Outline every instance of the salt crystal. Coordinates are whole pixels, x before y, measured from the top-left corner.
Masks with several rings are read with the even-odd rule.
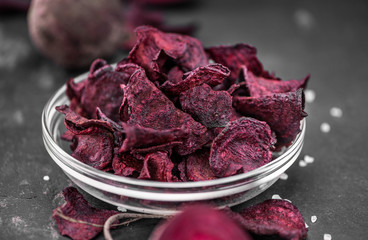
[[[306,89],[304,93],[305,95],[305,101],[309,103],[313,102],[315,100],[316,94],[313,90],[307,89],[307,91]]]
[[[123,212],[127,212],[127,209],[120,206],[118,206],[117,209],[118,211]]]
[[[280,179],[285,180],[289,179],[288,178],[288,175],[286,173],[282,173],[280,176]]]
[[[283,199],[279,196],[281,195],[275,194],[272,196],[272,199]]]
[[[49,181],[50,180],[49,176],[45,175],[43,178],[44,181]]]
[[[305,223],[305,227],[308,228],[310,227],[306,224],[308,223]]]
[[[330,110],[330,115],[337,118],[341,118],[343,114],[342,110],[340,108],[336,107],[332,107]]]
[[[305,167],[307,164],[304,160],[300,160],[299,163],[300,168],[301,167]]]
[[[314,157],[307,155],[305,155],[304,158],[304,160],[307,164],[315,162],[314,161]]]
[[[324,234],[323,239],[326,240],[331,240],[332,238],[333,237],[329,234]]]
[[[325,122],[321,124],[320,129],[322,132],[327,133],[331,130],[331,128],[329,124]]]
[[[294,14],[294,18],[297,25],[300,29],[304,30],[308,30],[312,28],[314,26],[315,22],[314,15],[313,17],[312,13],[305,9],[298,9]]]
[[[292,203],[292,201],[288,199],[282,199],[290,203]]]
[[[317,221],[317,216],[311,216],[311,222],[314,223]]]

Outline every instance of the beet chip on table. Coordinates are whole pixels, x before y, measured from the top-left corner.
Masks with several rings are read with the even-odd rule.
[[[62,235],[66,235],[70,237],[75,240],[86,240],[91,239],[98,235],[103,229],[103,226],[105,222],[109,217],[120,212],[115,211],[111,210],[103,210],[92,207],[74,187],[68,187],[63,190],[63,193],[66,203],[59,207],[53,210],[53,217],[56,221],[58,225],[59,231]]]

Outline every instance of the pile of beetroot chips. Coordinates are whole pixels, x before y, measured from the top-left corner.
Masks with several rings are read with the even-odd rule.
[[[127,58],[121,61],[113,68],[101,59],[94,60],[87,79],[77,83],[71,78],[67,84],[67,95],[70,100],[70,105],[58,106],[57,110],[65,115],[65,124],[67,129],[62,138],[71,142],[72,156],[84,163],[100,170],[109,172],[122,176],[158,181],[174,182],[207,180],[225,177],[253,170],[272,161],[272,152],[288,146],[300,131],[300,121],[308,115],[304,112],[304,98],[303,91],[310,76],[300,80],[283,81],[266,71],[257,57],[255,48],[246,44],[238,44],[234,46],[221,46],[204,49],[199,40],[189,36],[162,32],[152,27],[143,26],[136,29],[137,41]]]

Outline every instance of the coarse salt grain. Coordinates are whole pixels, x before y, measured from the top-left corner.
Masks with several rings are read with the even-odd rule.
[[[279,196],[281,195],[275,194],[272,196],[272,199],[283,199]]]
[[[325,122],[321,124],[320,129],[322,132],[326,133],[330,132],[331,128],[329,124]]]
[[[300,160],[299,163],[300,168],[301,167],[305,167],[307,164],[304,160]]]
[[[289,179],[288,178],[288,175],[286,173],[282,173],[280,176],[280,179],[285,180]]]
[[[317,216],[313,215],[315,216],[311,216],[311,222],[314,223],[317,221]]]
[[[49,181],[50,180],[49,176],[45,175],[43,178],[44,181]]]
[[[326,240],[331,240],[332,238],[333,237],[329,234],[324,234],[323,239]]]
[[[332,107],[330,110],[330,115],[337,118],[341,118],[343,114],[342,110],[340,108],[336,107]]]
[[[316,94],[313,90],[308,89],[304,91],[305,97],[305,101],[309,103],[313,102],[315,100]]]
[[[306,224],[308,223],[305,223],[305,227],[308,228],[310,227]]]
[[[123,207],[119,206],[117,208],[118,211],[123,212],[127,212],[127,209]]]
[[[314,161],[314,157],[307,155],[304,156],[304,161],[308,164],[315,162]]]

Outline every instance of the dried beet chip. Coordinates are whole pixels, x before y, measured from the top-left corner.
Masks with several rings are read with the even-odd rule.
[[[200,41],[192,37],[173,33],[164,33],[155,28],[147,26],[142,26],[137,28],[136,27],[137,42],[130,52],[128,57],[130,61],[143,67],[152,81],[156,81],[157,75],[161,76],[160,68],[159,65],[163,66],[162,60],[163,54],[174,60],[176,64],[184,71],[190,71],[198,67],[203,66],[208,64],[208,61],[202,45]],[[157,62],[158,58],[161,62]]]
[[[138,179],[142,179],[159,181],[164,182],[175,182],[179,181],[176,176],[174,176],[172,172],[174,168],[174,164],[170,159],[167,152],[161,151],[156,152],[150,153],[145,156],[144,163],[143,167],[139,176]]]
[[[245,209],[239,214],[242,216],[237,218],[244,228],[255,235],[277,235],[283,239],[292,240],[299,240],[307,238],[307,230],[302,216],[298,209],[291,203],[289,201],[277,199],[271,199]]]
[[[128,153],[120,153],[114,155],[112,163],[112,167],[114,172],[114,174],[127,177],[138,177],[143,166],[143,161],[140,159],[138,159],[132,155]]]
[[[300,89],[294,92],[280,93],[258,97],[245,97],[237,96],[233,97],[233,105],[236,110],[242,114],[253,117],[266,122],[276,134],[277,140],[277,148],[289,145],[300,131],[300,121],[308,115],[304,111],[304,95],[302,89]]]
[[[206,148],[199,150],[196,151],[196,152],[189,155],[185,156],[186,168],[186,175],[188,179],[188,180],[195,181],[212,180],[217,178],[212,171],[209,164],[210,149]]]
[[[309,79],[309,75],[304,78],[305,79],[299,80],[294,80],[282,81],[264,78],[255,76],[254,74],[245,67],[243,66],[242,71],[248,92],[250,97],[259,97],[264,95],[268,95],[274,93],[280,93],[293,92],[300,88],[304,89],[306,86]]]
[[[95,131],[96,128],[106,129],[108,131],[113,132],[113,129],[109,122],[103,121],[102,120],[90,119],[85,118],[79,115],[72,110],[66,105],[63,105],[61,106],[56,107],[56,110],[66,115],[65,116],[64,123],[68,130],[72,132],[74,134],[87,134],[91,132]]]
[[[137,70],[131,77],[127,86],[122,86],[124,91],[124,100],[120,110],[121,121],[126,121],[131,125],[139,125],[143,127],[156,129],[157,130],[163,130],[179,128],[189,133],[183,140],[183,144],[176,147],[177,152],[182,155],[190,154],[207,142],[205,138],[206,130],[207,130],[204,126],[197,122],[188,114],[183,112],[175,107],[173,103],[147,78],[143,70]]]
[[[109,65],[105,65],[102,67],[96,70],[93,69],[93,64],[92,64],[89,76],[82,95],[81,100],[81,105],[83,109],[87,112],[87,116],[91,118],[96,118],[96,108],[98,107],[110,118],[116,121],[119,119],[119,114],[118,116],[120,106],[123,99],[123,92],[120,87],[120,84],[126,84],[129,79],[130,75],[126,73],[122,72],[117,72],[113,71]]]
[[[67,202],[53,210],[53,216],[58,226],[59,232],[63,235],[69,236],[73,239],[78,240],[86,240],[91,239],[98,235],[103,229],[103,225],[106,220],[111,216],[120,212],[109,210],[105,210],[99,209],[92,207],[74,187],[68,187],[63,190],[63,194],[66,201]]]
[[[128,74],[130,76],[136,71],[142,68],[136,64],[132,63],[130,63],[128,59],[122,59],[117,65],[114,71],[121,72]]]
[[[173,84],[179,83],[179,82],[183,80],[183,77],[184,73],[178,66],[174,66],[174,67],[170,69],[167,75],[168,81],[169,81]]]
[[[224,86],[220,89],[226,89],[233,84],[234,84],[239,75],[241,67],[244,65],[253,73],[258,76],[262,76],[267,78],[276,79],[276,78],[263,69],[263,67],[261,63],[256,56],[257,52],[256,48],[247,44],[237,44],[233,46],[220,46],[208,48],[204,49],[211,59],[218,63],[222,64],[230,69],[231,73],[227,81],[223,84]]]
[[[188,113],[197,121],[201,123],[208,128],[221,127],[225,127],[228,122],[230,121],[232,105],[232,99],[229,93],[225,91],[214,91],[211,87],[206,84],[202,84],[202,85],[192,88],[180,94],[180,103],[183,111]]]
[[[72,147],[73,151],[72,156],[82,162],[97,169],[102,170],[106,170],[110,169],[111,164],[113,157],[114,140],[111,132],[104,130],[96,128],[91,128],[94,129],[87,134],[78,134],[73,137],[73,142]]]
[[[174,82],[170,81],[170,79],[160,86],[160,89],[170,96],[176,96],[182,92],[194,87],[203,84],[201,83],[206,83],[211,86],[215,86],[221,83],[224,79],[230,75],[229,69],[220,64],[212,64],[197,68],[190,72],[188,72],[183,75],[184,79],[180,81]]]
[[[153,232],[150,237],[151,240],[187,240],[191,239],[196,240],[226,240],[230,239],[245,240],[252,240],[251,236],[241,228],[239,224],[228,216],[223,212],[207,205],[195,205],[184,208],[182,212],[157,227]]]
[[[60,138],[65,141],[72,142],[73,138],[75,134],[68,130],[66,130],[61,136]]]
[[[67,95],[71,102],[70,106],[74,111],[83,116],[89,118],[96,118],[96,108],[98,107],[110,118],[114,120],[118,120],[118,113],[123,97],[123,92],[120,88],[120,84],[126,84],[129,79],[130,75],[124,72],[119,72],[113,71],[112,67],[105,62],[107,61],[100,59],[96,59],[91,65],[88,78],[79,83],[75,83],[73,78],[69,80],[67,86]]]
[[[134,149],[146,148],[156,146],[158,146],[169,143],[176,142],[182,143],[182,139],[188,134],[185,131],[179,128],[159,130],[138,126],[129,125],[124,123],[123,122],[123,126],[125,134],[125,139],[119,151],[120,152],[125,152],[130,151]]]
[[[188,180],[186,169],[186,161],[184,158],[177,166],[177,168],[179,172],[179,176],[181,180],[181,181],[185,182],[189,181]]]
[[[70,108],[78,114],[82,116],[87,117],[85,112],[80,103],[81,102],[81,98],[86,84],[87,82],[86,80],[76,83],[75,82],[73,78],[71,78],[67,81],[66,86],[66,94],[70,101]]]
[[[272,159],[272,154],[271,150],[275,141],[275,140],[272,136],[270,127],[264,122],[251,118],[245,118],[245,117],[229,123],[228,126],[213,140],[210,156],[209,163],[212,170],[217,177],[225,177],[240,173],[248,172],[269,163]]]

